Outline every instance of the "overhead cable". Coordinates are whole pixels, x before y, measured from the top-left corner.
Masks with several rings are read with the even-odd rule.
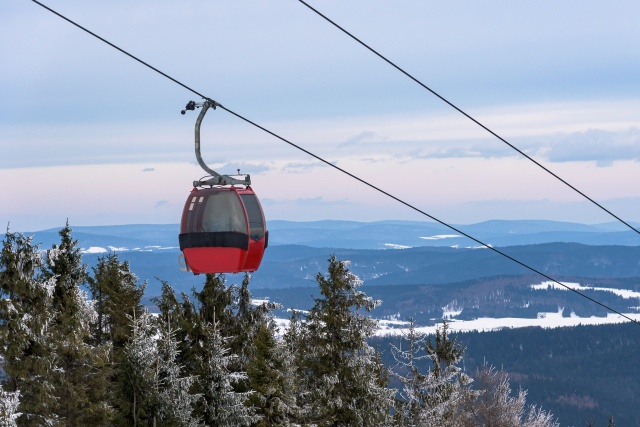
[[[568,182],[521,150],[460,108],[412,75],[370,46],[303,0],[297,0],[301,3],[351,38],[397,70],[464,116],[526,158],[574,191],[608,214],[612,217],[640,235],[640,231],[627,222],[622,219]]]
[[[214,103],[219,108],[246,122],[312,157],[363,184],[446,227],[462,235],[531,271],[565,288],[613,313],[617,314],[623,318],[639,325],[640,322],[615,309],[588,296],[573,288],[568,286],[540,271],[478,239],[439,219],[359,177],[275,133],[243,116],[225,107],[219,103],[201,94],[193,89],[122,49],[60,14],[36,0],[31,0],[35,3],[39,5],[63,19],[142,64],[195,94]]]

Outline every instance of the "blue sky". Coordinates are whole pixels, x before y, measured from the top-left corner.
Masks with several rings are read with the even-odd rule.
[[[296,1],[130,1],[91,2],[72,0],[44,2],[50,7],[216,101],[448,223],[473,223],[491,219],[547,219],[592,223],[609,222],[611,218],[345,36]],[[640,221],[640,58],[636,41],[640,39],[640,6],[637,2],[555,1],[521,2],[327,0],[310,3],[478,120],[627,221]],[[193,154],[194,113],[183,116],[178,112],[196,96],[27,0],[13,0],[4,5],[0,23],[0,222],[22,232],[62,226],[68,217],[72,226],[135,223],[177,223],[192,181],[202,176]],[[203,124],[202,156],[220,173],[249,172],[268,218],[296,220],[343,219],[369,221],[385,219],[426,219],[220,110],[209,112]]]

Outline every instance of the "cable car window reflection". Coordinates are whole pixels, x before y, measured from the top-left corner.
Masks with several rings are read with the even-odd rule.
[[[242,194],[241,197],[246,209],[249,220],[250,228],[250,237],[254,240],[259,240],[265,235],[265,231],[262,212],[256,197],[254,194]]]
[[[206,232],[235,232],[246,233],[247,228],[244,210],[240,201],[236,193],[227,191],[222,191],[208,196],[202,219],[202,230]]]

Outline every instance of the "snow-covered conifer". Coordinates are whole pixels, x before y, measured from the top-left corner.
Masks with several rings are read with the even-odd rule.
[[[18,417],[22,414],[17,410],[20,402],[20,391],[10,392],[6,392],[0,388],[0,426],[5,427],[16,427]]]
[[[277,425],[289,425],[300,416],[300,412],[297,406],[295,391],[296,386],[295,379],[295,367],[287,345],[284,340],[276,338],[275,326],[273,322],[260,324],[252,342],[253,351],[246,364],[249,387],[253,391],[248,400],[262,418],[255,426],[259,427]]]
[[[358,310],[370,311],[380,304],[358,289],[362,282],[347,267],[347,263],[338,260],[333,255],[329,260],[328,277],[319,273],[316,277],[322,296],[315,300],[315,304],[308,314],[305,322],[297,325],[303,329],[304,343],[297,348],[301,353],[298,366],[303,390],[299,395],[304,397],[302,404],[307,414],[306,422],[322,425],[377,425],[382,426],[390,423],[390,409],[392,405],[394,392],[383,385],[380,376],[381,368],[377,362],[375,352],[366,341],[374,333],[376,322]]]
[[[124,347],[131,335],[131,323],[129,319],[133,314],[137,317],[142,314],[143,308],[140,302],[147,282],[140,284],[136,275],[131,272],[128,261],[120,262],[116,253],[112,253],[98,259],[98,263],[93,269],[93,276],[89,278],[89,285],[97,314],[93,330],[94,340],[99,343],[110,341],[116,354]]]
[[[193,376],[183,376],[182,367],[178,363],[179,350],[175,332],[171,327],[170,318],[166,321],[161,321],[158,342],[158,364],[159,412],[159,424],[165,426],[173,426],[196,427],[201,425],[199,419],[194,416],[195,403],[203,396],[191,392],[192,387],[197,378]]]
[[[556,427],[560,424],[555,422],[552,415],[534,406],[526,406],[526,390],[520,390],[514,397],[510,386],[508,376],[503,372],[498,372],[492,367],[485,365],[478,372],[476,383],[479,390],[479,394],[476,399],[468,400],[460,412],[459,425],[465,427],[485,426],[500,427]]]
[[[116,403],[120,413],[118,418],[121,423],[129,425],[143,425],[157,415],[159,405],[157,384],[158,380],[158,351],[156,343],[157,329],[152,315],[146,311],[136,316],[134,312],[129,318],[132,325],[132,334],[123,349],[122,358],[117,368],[118,378],[118,385]]]
[[[52,304],[55,282],[51,279],[45,279],[42,274],[43,264],[37,245],[32,244],[32,239],[21,234],[7,231],[0,256],[0,344],[0,349],[4,369],[3,387],[5,391],[12,393],[20,391],[21,396],[18,410],[21,414],[17,421],[21,424],[44,424],[57,422],[55,414],[54,374],[58,369],[58,356],[52,343]]]
[[[206,326],[205,356],[201,362],[201,375],[199,379],[201,383],[203,392],[203,405],[204,421],[207,426],[218,427],[249,426],[260,419],[247,404],[250,392],[236,392],[233,384],[247,379],[246,372],[231,372],[229,368],[238,356],[230,353],[215,322]]]
[[[469,389],[471,379],[457,366],[465,350],[447,334],[448,325],[443,322],[443,327],[436,330],[435,344],[424,335],[416,334],[415,325],[411,319],[409,331],[402,339],[400,346],[392,346],[392,352],[397,364],[394,375],[402,385],[396,407],[396,423],[401,426],[457,426],[457,413],[461,402],[474,396],[474,392]],[[429,361],[425,368],[425,361]]]
[[[87,280],[86,265],[82,263],[82,258],[77,240],[72,239],[69,223],[60,231],[61,243],[46,251],[44,275],[55,283],[52,302],[53,308],[52,336],[58,359],[59,368],[54,375],[56,406],[55,411],[61,423],[69,425],[84,425],[108,422],[112,414],[112,410],[107,403],[107,378],[110,373],[110,368],[103,360],[110,349],[103,344],[93,345],[89,343],[91,334],[90,325],[96,321],[96,313],[93,305],[88,302],[86,293],[82,288]]]

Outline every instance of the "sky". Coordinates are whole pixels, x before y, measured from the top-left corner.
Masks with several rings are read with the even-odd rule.
[[[201,1],[113,0],[106,2],[43,0],[44,4],[207,97],[439,219],[450,224],[468,224],[494,219],[543,219],[597,224],[614,219],[339,31],[296,0]],[[638,51],[640,3],[633,1],[448,1],[312,0],[308,2],[461,109],[624,220],[640,222],[640,55]],[[7,0],[0,15],[0,222],[14,231],[34,231],[53,227],[89,225],[177,223],[193,181],[205,175],[195,161],[193,131],[197,113],[179,114],[187,102],[199,96],[128,57],[29,0]],[[220,109],[208,112],[202,126],[202,153],[207,164],[220,173],[249,173],[268,220],[430,220]]]

